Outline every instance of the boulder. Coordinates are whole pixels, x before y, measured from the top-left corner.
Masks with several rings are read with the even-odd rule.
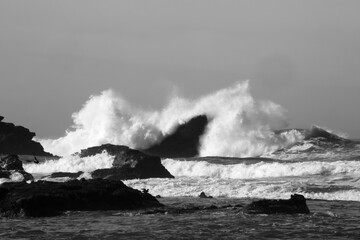
[[[199,155],[198,149],[200,144],[200,137],[204,134],[207,125],[209,121],[207,115],[201,115],[195,117],[191,119],[187,122],[178,126],[173,133],[166,136],[164,138],[161,142],[154,145],[149,148],[144,150],[144,152],[149,154],[158,156],[163,158],[167,158],[194,157]]]
[[[20,160],[18,155],[11,154],[3,157],[0,157],[0,178],[11,178],[12,175],[17,173],[22,175],[23,179],[22,178],[23,181],[34,180],[33,176],[24,170],[22,165],[22,161]]]
[[[55,216],[61,214],[65,211],[87,211],[110,210],[127,210],[154,207],[159,207],[164,206],[154,197],[147,193],[143,193],[137,190],[128,187],[120,181],[112,181],[100,179],[86,180],[72,180],[64,183],[40,181],[29,184],[24,182],[12,183],[3,183],[0,187],[0,217],[38,217]]]
[[[245,207],[244,212],[251,214],[309,214],[310,212],[306,204],[306,200],[304,196],[299,194],[291,195],[291,198],[287,200],[271,200],[267,199],[255,201]]]
[[[2,122],[3,118],[4,117],[0,116],[0,154],[10,154],[27,155],[50,156],[54,156],[49,153],[45,152],[41,144],[32,140],[35,135],[35,133],[24,127],[20,126],[16,126],[12,123]]]
[[[174,178],[168,171],[161,163],[161,159],[156,156],[151,156],[137,150],[131,149],[129,147],[109,144],[105,144],[103,145],[89,148],[81,151],[79,155],[82,157],[86,157],[94,155],[101,153],[105,151],[110,155],[114,156],[114,160],[112,168],[95,170],[92,174],[92,178],[99,178],[117,180],[135,179],[156,178]]]

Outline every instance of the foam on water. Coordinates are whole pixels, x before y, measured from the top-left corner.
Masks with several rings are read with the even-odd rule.
[[[234,164],[230,165],[214,164],[203,161],[181,161],[170,159],[166,159],[161,162],[169,172],[176,177],[182,176],[193,177],[229,178],[234,179],[250,179],[275,177],[296,176],[326,175],[345,174],[360,174],[360,161],[336,161],[332,162],[324,161],[290,162],[261,162],[253,164]]]
[[[187,196],[196,197],[202,192],[214,197],[239,198],[257,198],[280,199],[288,199],[290,195],[296,193],[303,194],[306,198],[317,199],[355,201],[360,201],[360,189],[343,190],[324,192],[306,192],[302,187],[307,184],[307,179],[291,179],[287,178],[281,179],[251,180],[253,181],[238,179],[206,178],[207,177],[179,177],[175,179],[141,179],[124,181],[124,183],[130,187],[140,190],[144,188],[149,189],[150,194],[166,197]]]
[[[112,167],[112,164],[114,160],[114,156],[109,155],[105,150],[103,153],[92,156],[80,158],[78,155],[73,155],[61,158],[57,160],[49,160],[39,164],[32,163],[26,164],[23,166],[26,171],[32,174],[36,173],[37,174],[47,174],[55,172],[79,172],[77,171],[89,172],[93,171],[97,169],[108,168]]]
[[[201,140],[199,151],[201,156],[234,156],[238,157],[259,156],[283,148],[301,140],[304,136],[297,131],[290,131],[279,134],[275,134],[272,130],[287,127],[287,121],[282,107],[270,101],[260,101],[253,98],[249,90],[249,81],[237,83],[233,86],[194,100],[187,99],[174,95],[164,109],[158,111],[135,108],[118,94],[111,90],[107,90],[96,96],[91,96],[80,111],[72,115],[74,124],[66,133],[64,137],[57,139],[46,139],[40,140],[46,151],[64,156],[88,147],[108,143],[123,145],[138,149],[144,149],[162,140],[164,136],[171,133],[180,124],[185,122],[198,115],[207,115],[211,120]]]

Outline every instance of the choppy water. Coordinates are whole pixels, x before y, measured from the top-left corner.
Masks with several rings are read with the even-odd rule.
[[[192,211],[180,214],[169,211],[168,214],[144,214],[144,211],[128,212],[71,212],[59,217],[35,219],[1,219],[0,230],[0,239],[150,239],[318,239],[359,239],[360,232],[360,142],[345,139],[321,129],[316,128],[310,131],[292,130],[285,130],[277,134],[296,131],[303,136],[301,140],[291,145],[260,157],[246,158],[205,157],[182,159],[162,159],[162,164],[176,177],[172,179],[139,179],[124,181],[128,186],[138,189],[146,188],[154,195],[162,195],[161,201],[169,208],[190,208],[196,206],[202,207],[212,205],[220,206],[240,204],[244,205],[255,199],[262,198],[277,198],[288,199],[291,194],[298,193],[306,196],[311,215],[245,215],[240,209],[226,208],[211,210]],[[25,164],[24,169],[39,178],[56,171],[85,172],[81,177],[90,178],[86,172],[111,166],[114,158],[105,152],[85,159],[78,156],[71,156],[52,161],[46,161],[40,164]],[[197,197],[201,191],[215,198],[212,199],[201,199]],[[46,179],[53,181],[66,181],[66,178],[58,179]],[[20,176],[12,176],[13,181],[21,180]]]
[[[357,239],[360,235],[360,202],[337,201],[307,200],[311,215],[246,215],[239,209],[228,208],[224,209],[204,210],[188,213],[176,214],[172,213],[164,214],[141,214],[145,211],[119,212],[115,211],[95,212],[71,212],[59,217],[32,219],[0,219],[0,239]],[[170,207],[177,208],[215,205],[219,206],[226,205],[244,204],[249,203],[251,199],[234,199],[230,198],[208,199],[202,199],[190,197],[180,198],[160,198],[161,202]]]

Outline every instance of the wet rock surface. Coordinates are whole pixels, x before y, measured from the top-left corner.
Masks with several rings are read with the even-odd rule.
[[[168,171],[161,163],[161,159],[158,157],[149,155],[137,150],[132,149],[126,146],[122,146],[109,144],[93,147],[81,151],[79,154],[80,157],[86,157],[102,153],[104,150],[110,155],[114,156],[114,160],[112,168],[106,169],[100,169],[96,170],[91,174],[93,178],[98,178],[114,180],[140,179],[151,178],[174,178]]]
[[[10,179],[12,175],[16,175],[17,174],[20,179],[22,175],[22,180],[26,181],[30,180],[34,180],[33,176],[25,171],[23,167],[22,162],[19,158],[19,156],[14,154],[10,154],[12,155],[8,155],[0,157],[0,178],[6,178]]]
[[[5,217],[38,217],[55,216],[61,214],[65,211],[83,211],[106,210],[129,210],[163,206],[156,198],[149,194],[128,187],[120,181],[112,181],[100,179],[92,180],[74,180],[62,183],[41,181],[35,182],[28,184],[24,182],[12,183],[5,183],[0,186],[0,216]]]
[[[291,195],[291,198],[287,200],[272,200],[266,199],[255,201],[246,206],[244,210],[245,213],[254,214],[309,214],[310,212],[306,203],[306,200],[304,196],[299,194]]]

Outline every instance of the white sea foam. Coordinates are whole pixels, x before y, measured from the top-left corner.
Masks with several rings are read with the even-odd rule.
[[[11,175],[10,173],[9,179],[5,178],[0,178],[0,185],[5,182],[20,182],[24,180],[24,176],[20,173],[16,171],[12,171]]]
[[[240,198],[257,198],[280,199],[288,199],[291,194],[297,193],[302,194],[307,198],[317,199],[353,201],[360,201],[360,190],[343,190],[327,192],[306,192],[300,187],[307,184],[307,179],[300,180],[298,179],[276,179],[263,181],[261,180],[257,180],[225,179],[217,178],[195,177],[179,177],[174,179],[143,179],[129,180],[124,182],[127,186],[140,190],[144,188],[149,190],[152,195],[160,195],[164,197],[181,197],[186,196],[197,197],[199,193],[204,192],[208,195],[215,197]]]
[[[112,90],[103,91],[99,96],[91,96],[80,111],[72,115],[74,124],[66,133],[64,137],[57,139],[40,140],[46,151],[64,156],[88,147],[105,143],[120,144],[127,145],[133,148],[142,149],[160,141],[166,134],[170,134],[176,126],[187,121],[196,116],[205,114],[212,119],[208,126],[204,135],[201,140],[200,155],[205,156],[213,155],[222,156],[235,156],[239,157],[252,156],[259,156],[287,146],[302,139],[302,135],[296,131],[285,132],[277,136],[270,130],[283,128],[287,126],[284,110],[281,106],[269,101],[257,101],[251,95],[249,89],[249,81],[237,83],[233,86],[194,100],[185,99],[178,96],[173,96],[164,109],[157,111],[146,110],[135,108]]]
[[[96,169],[109,168],[111,167],[114,160],[114,157],[110,155],[105,151],[103,153],[88,157],[81,158],[77,155],[64,157],[57,160],[49,160],[45,162],[38,164],[32,163],[28,164],[24,164],[24,170],[30,173],[45,174],[56,172],[79,172],[77,171],[90,172],[96,170]]]
[[[323,161],[291,162],[261,162],[253,164],[234,164],[230,165],[214,164],[204,161],[181,161],[170,159],[166,159],[161,162],[171,174],[177,177],[181,176],[192,177],[201,177],[241,179],[249,179],[266,178],[277,177],[298,176],[325,175],[346,174],[360,174],[360,161],[343,161],[327,162]]]

